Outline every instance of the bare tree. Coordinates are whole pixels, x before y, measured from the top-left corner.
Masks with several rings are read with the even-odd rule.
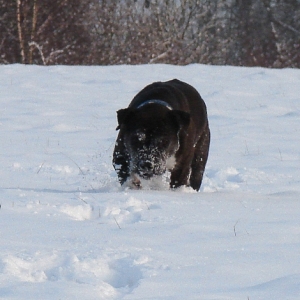
[[[95,24],[93,31],[94,36],[93,40],[98,42],[96,60],[104,62],[107,64],[124,63],[151,63],[164,62],[178,64],[185,64],[193,61],[192,55],[194,51],[198,46],[195,41],[199,39],[197,30],[199,26],[197,19],[205,16],[207,10],[201,3],[204,1],[192,1],[188,0],[174,1],[162,1],[158,0],[144,1],[124,1],[114,2],[102,0],[98,2],[98,7],[94,16]]]
[[[21,62],[20,52],[18,45],[18,32],[16,18],[17,18],[16,9],[16,2],[12,1],[0,0],[0,63],[13,63],[18,61]]]
[[[300,67],[300,0],[124,0],[115,1],[105,0],[0,0],[0,63],[68,64],[126,64],[159,63],[184,64],[195,63],[274,67]]]
[[[275,6],[272,2],[264,0],[264,4],[268,12],[273,34],[276,40],[276,46],[278,54],[277,58],[274,64],[275,67],[300,67],[300,1],[294,0],[278,0]]]
[[[10,1],[0,0],[1,7],[0,11],[4,13],[1,21],[0,19],[0,32],[2,32],[1,40],[3,45],[1,48],[1,58],[3,62],[14,62],[44,64],[56,64],[60,63],[71,64],[81,64],[86,62],[85,56],[88,57],[90,37],[85,24],[86,23],[85,16],[86,12],[89,8],[90,1],[72,0],[18,0]],[[8,55],[9,48],[14,48],[13,55]],[[11,41],[11,46],[7,41]],[[18,54],[16,53],[17,48]]]

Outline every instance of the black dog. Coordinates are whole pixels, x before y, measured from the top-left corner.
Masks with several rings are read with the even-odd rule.
[[[127,183],[130,187],[141,188],[141,179],[148,179],[164,174],[167,170],[171,172],[170,181],[170,188],[176,188],[184,185],[189,186],[198,191],[200,187],[208,155],[210,140],[210,134],[205,103],[199,94],[192,86],[176,79],[166,82],[156,82],[147,86],[134,97],[128,108],[117,111],[119,133],[116,143],[113,156],[113,164],[121,184]]]

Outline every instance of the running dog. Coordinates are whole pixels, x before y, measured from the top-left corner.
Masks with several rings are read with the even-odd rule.
[[[117,138],[113,155],[113,165],[117,173],[120,183],[136,189],[142,188],[142,181],[161,176],[168,170],[170,174],[170,185],[172,189],[182,186],[190,186],[195,190],[199,191],[208,156],[210,141],[210,133],[205,103],[195,88],[184,82],[175,79],[165,82],[156,82],[147,86],[136,95],[127,108],[117,111],[118,127],[119,133]]]

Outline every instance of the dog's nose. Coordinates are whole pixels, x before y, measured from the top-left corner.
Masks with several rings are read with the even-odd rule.
[[[142,170],[147,171],[151,171],[153,168],[153,164],[151,162],[147,161],[140,161],[139,164],[139,168]]]

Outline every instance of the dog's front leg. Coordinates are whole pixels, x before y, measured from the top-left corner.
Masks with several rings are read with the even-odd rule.
[[[120,182],[122,186],[127,180],[130,174],[129,169],[129,156],[127,152],[121,136],[121,134],[119,134],[119,135],[116,142],[114,151],[113,156],[113,165],[118,176],[119,182]]]
[[[175,167],[171,172],[170,183],[170,188],[174,189],[179,187],[182,186],[188,186],[189,184],[190,168],[190,164],[187,164],[187,165],[179,167]]]

